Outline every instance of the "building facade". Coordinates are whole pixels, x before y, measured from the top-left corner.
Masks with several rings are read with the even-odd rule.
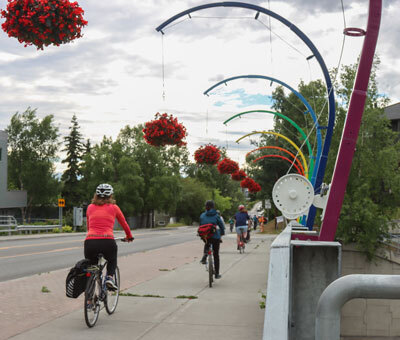
[[[391,121],[391,123],[393,131],[396,131],[400,133],[400,102],[389,106],[384,109],[386,117]]]
[[[12,210],[18,208],[26,207],[27,203],[27,192],[25,191],[14,190],[10,191],[8,189],[8,162],[7,164],[8,156],[7,150],[8,140],[8,136],[7,132],[0,130],[0,215],[13,215]]]

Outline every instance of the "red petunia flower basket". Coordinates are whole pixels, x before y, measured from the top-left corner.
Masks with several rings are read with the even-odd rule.
[[[261,187],[259,183],[258,185],[258,183],[254,181],[254,182],[248,189],[250,193],[255,193],[261,191]]]
[[[232,180],[239,181],[241,181],[246,178],[247,174],[246,175],[245,171],[241,170],[238,170],[231,174],[231,176]]]
[[[64,44],[82,36],[81,31],[84,26],[88,23],[83,17],[84,12],[77,2],[71,2],[68,0],[8,0],[7,9],[1,11],[1,17],[7,19],[2,25],[2,29],[11,37],[17,38],[20,43],[24,43],[25,47],[29,45],[33,45],[43,50],[43,46]]]
[[[217,164],[220,158],[220,151],[215,145],[211,144],[207,144],[207,145],[201,147],[195,151],[194,156],[195,159],[198,164],[206,164],[213,165]]]
[[[231,174],[240,169],[238,163],[228,158],[224,158],[223,160],[219,162],[217,167],[219,172],[222,174]]]
[[[261,186],[251,178],[247,177],[248,178],[243,179],[240,184],[242,188],[246,188],[248,189],[250,193],[255,193],[261,191]]]
[[[165,113],[161,114],[157,113],[154,120],[145,123],[145,128],[143,129],[144,137],[147,143],[154,146],[160,146],[171,145],[182,146],[187,144],[183,140],[187,135],[186,128],[174,117]]]

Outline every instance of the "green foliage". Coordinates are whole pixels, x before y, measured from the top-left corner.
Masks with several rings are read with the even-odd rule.
[[[60,233],[60,228],[53,228],[51,232],[54,233]]]
[[[186,168],[186,172],[189,177],[195,179],[204,185],[209,191],[207,199],[217,200],[221,200],[220,202],[216,202],[216,209],[220,210],[225,216],[230,216],[235,213],[239,204],[244,204],[245,198],[241,188],[240,183],[231,179],[230,175],[221,175],[217,170],[216,166],[206,165],[189,164]],[[201,206],[201,211],[204,211],[204,200]],[[222,154],[225,155],[225,150],[222,150]],[[217,192],[218,192],[219,197],[215,197]],[[199,215],[194,220],[198,221]],[[231,202],[229,207],[228,200]],[[226,200],[221,198],[220,197],[226,198]]]
[[[63,226],[62,228],[62,232],[65,233],[71,233],[73,232],[73,228],[70,226]]]
[[[183,223],[182,223],[176,222],[178,223],[171,223],[166,226],[168,228],[172,228],[184,226],[186,225]]]
[[[176,215],[179,220],[183,220],[186,224],[191,225],[193,221],[198,221],[200,214],[204,211],[204,207],[206,200],[210,198],[211,194],[209,189],[203,183],[196,179],[190,177],[181,179],[182,192],[177,204]]]
[[[46,286],[42,286],[41,291],[43,293],[50,293],[51,292]]]
[[[26,190],[28,195],[27,209],[23,211],[23,218],[29,213],[33,205],[38,206],[55,202],[59,191],[59,183],[54,174],[54,167],[53,163],[56,159],[56,153],[58,149],[58,128],[54,125],[53,116],[49,115],[40,120],[36,115],[36,110],[27,107],[27,110],[21,114],[17,112],[12,116],[10,124],[7,128],[9,153],[8,158],[8,179],[10,187],[20,190]]]
[[[64,137],[65,147],[62,151],[66,151],[66,158],[61,162],[67,164],[67,168],[62,175],[63,186],[62,195],[66,202],[66,209],[71,210],[73,206],[79,206],[82,201],[82,189],[78,178],[81,176],[81,171],[80,164],[85,148],[82,141],[82,135],[79,130],[79,126],[76,115],[73,115],[71,122],[70,132],[68,136]]]
[[[215,189],[214,192],[214,200],[217,211],[218,210],[222,213],[220,214],[224,214],[224,212],[231,209],[232,207],[232,202],[231,204],[232,198],[230,197],[225,197],[220,194],[220,190],[219,189]]]

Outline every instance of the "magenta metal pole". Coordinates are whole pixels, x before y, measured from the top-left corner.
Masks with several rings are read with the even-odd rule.
[[[382,4],[382,0],[370,0],[368,22],[358,69],[345,123],[331,184],[330,192],[319,237],[319,241],[333,241],[335,236],[341,209],[351,168],[354,153],[365,104],[368,86],[380,25]]]

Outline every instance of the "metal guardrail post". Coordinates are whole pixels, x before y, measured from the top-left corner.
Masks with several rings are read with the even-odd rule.
[[[324,290],[319,300],[316,314],[315,327],[315,340],[340,340],[340,327],[341,309],[344,304],[348,301],[355,298],[378,299],[400,299],[400,275],[372,275],[355,274],[342,277],[334,281]]]
[[[263,340],[287,340],[289,335],[289,302],[290,278],[290,254],[291,232],[291,227],[289,224],[274,241],[271,246],[270,255],[270,260],[268,278],[268,284],[266,298],[265,319],[264,323]]]

